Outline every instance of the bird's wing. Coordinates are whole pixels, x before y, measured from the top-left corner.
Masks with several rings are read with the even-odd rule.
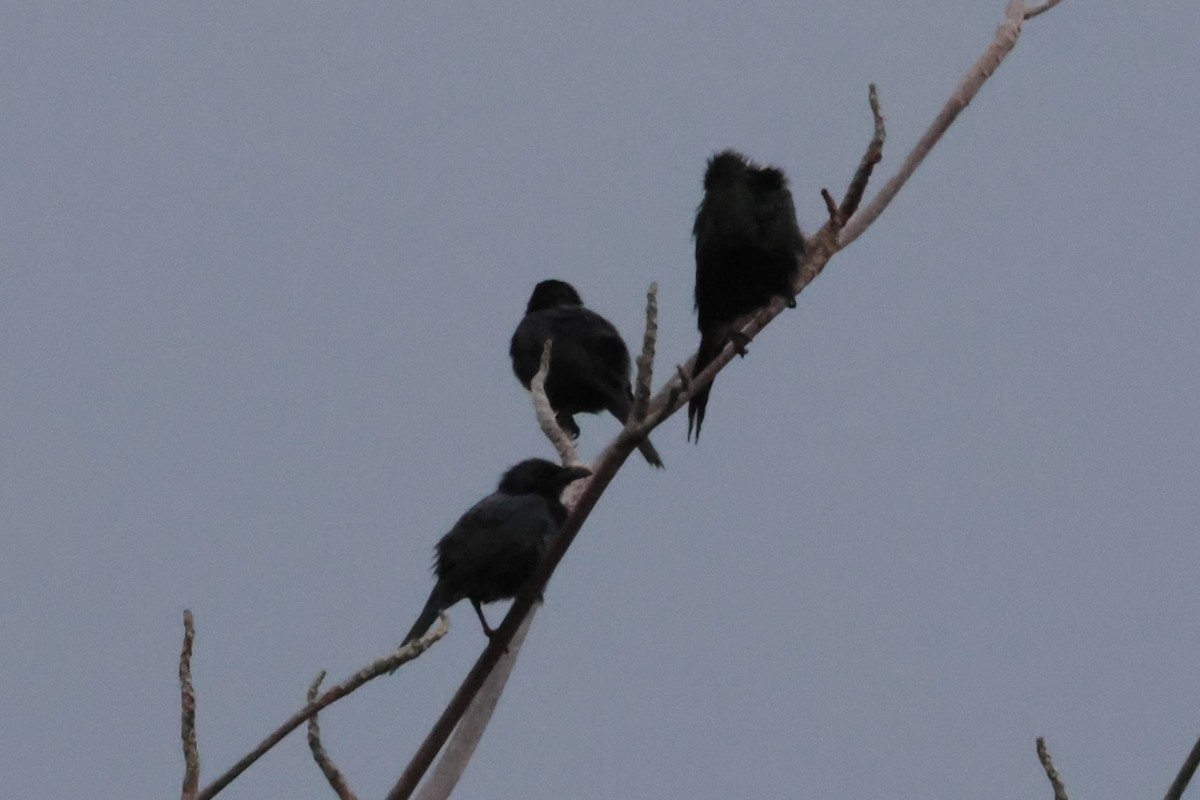
[[[509,495],[498,492],[483,499],[465,513],[439,543],[437,549],[437,573],[451,586],[463,581],[471,582],[475,575],[516,559],[520,561],[539,558],[547,539],[558,530],[544,499],[536,495]]]

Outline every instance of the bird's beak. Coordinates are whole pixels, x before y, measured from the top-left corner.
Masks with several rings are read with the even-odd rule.
[[[564,486],[582,478],[588,477],[592,474],[591,470],[586,467],[580,466],[573,466],[565,469],[563,473],[563,480]]]

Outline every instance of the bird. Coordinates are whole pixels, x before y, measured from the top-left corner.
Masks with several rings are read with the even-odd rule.
[[[526,310],[511,339],[510,352],[514,374],[527,390],[539,367],[545,340],[553,339],[550,364],[545,385],[547,397],[556,414],[559,425],[573,438],[578,437],[579,429],[573,417],[577,413],[597,413],[606,409],[623,424],[628,420],[633,402],[630,374],[630,356],[626,345],[614,326],[602,316],[584,306],[580,295],[572,285],[562,280],[550,279],[538,282],[531,295]],[[647,462],[658,468],[664,467],[661,458],[649,439],[644,439],[636,445]]]
[[[513,597],[534,573],[566,518],[567,510],[559,498],[563,489],[571,483],[591,475],[590,469],[581,466],[563,467],[545,459],[526,459],[511,467],[503,474],[496,491],[471,506],[435,546],[434,572],[436,581],[427,601],[401,646],[424,634],[441,612],[463,599],[470,600],[488,638],[494,634],[483,613],[482,604]]]
[[[726,342],[731,340],[740,354],[744,355],[745,337],[733,327],[736,320],[768,304],[776,295],[785,299],[789,307],[795,307],[793,285],[804,255],[804,239],[798,225],[793,201],[784,170],[774,166],[760,166],[735,150],[725,150],[710,157],[704,176],[704,196],[698,207],[693,229],[696,261],[695,307],[701,340],[693,372],[693,379],[720,354]],[[712,383],[692,395],[688,411],[688,438],[698,442]]]

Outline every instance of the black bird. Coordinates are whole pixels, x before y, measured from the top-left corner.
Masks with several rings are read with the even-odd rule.
[[[526,307],[526,312],[512,337],[510,351],[514,373],[527,390],[538,370],[545,341],[553,338],[551,361],[545,387],[548,400],[556,412],[559,425],[574,438],[580,434],[573,417],[577,413],[597,413],[605,409],[624,424],[628,419],[633,401],[630,378],[630,357],[626,345],[613,325],[605,318],[585,307],[577,291],[568,283],[558,280],[544,280],[536,285]],[[655,467],[663,467],[661,457],[647,438],[637,446],[646,460]]]
[[[757,165],[736,151],[726,150],[710,157],[704,177],[704,196],[698,208],[693,230],[696,258],[695,303],[701,340],[693,378],[717,357],[729,339],[744,354],[745,339],[733,327],[736,320],[768,304],[775,295],[785,298],[789,307],[796,307],[792,286],[804,254],[804,240],[798,226],[786,175],[779,167]],[[692,437],[693,425],[698,440],[712,383],[690,398],[688,438]]]
[[[482,611],[482,604],[513,597],[527,581],[538,566],[568,514],[559,497],[567,485],[592,473],[584,467],[565,468],[543,459],[527,459],[508,469],[501,479],[497,491],[482,499],[464,514],[436,546],[435,567],[436,583],[422,611],[404,640],[403,645],[424,634],[441,612],[463,599],[470,600],[488,636],[493,634]]]

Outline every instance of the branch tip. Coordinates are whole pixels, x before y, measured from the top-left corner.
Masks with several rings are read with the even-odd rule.
[[[1052,762],[1043,737],[1038,737],[1036,741],[1036,749],[1038,757],[1054,792],[1054,800],[1069,800],[1065,787]]]

